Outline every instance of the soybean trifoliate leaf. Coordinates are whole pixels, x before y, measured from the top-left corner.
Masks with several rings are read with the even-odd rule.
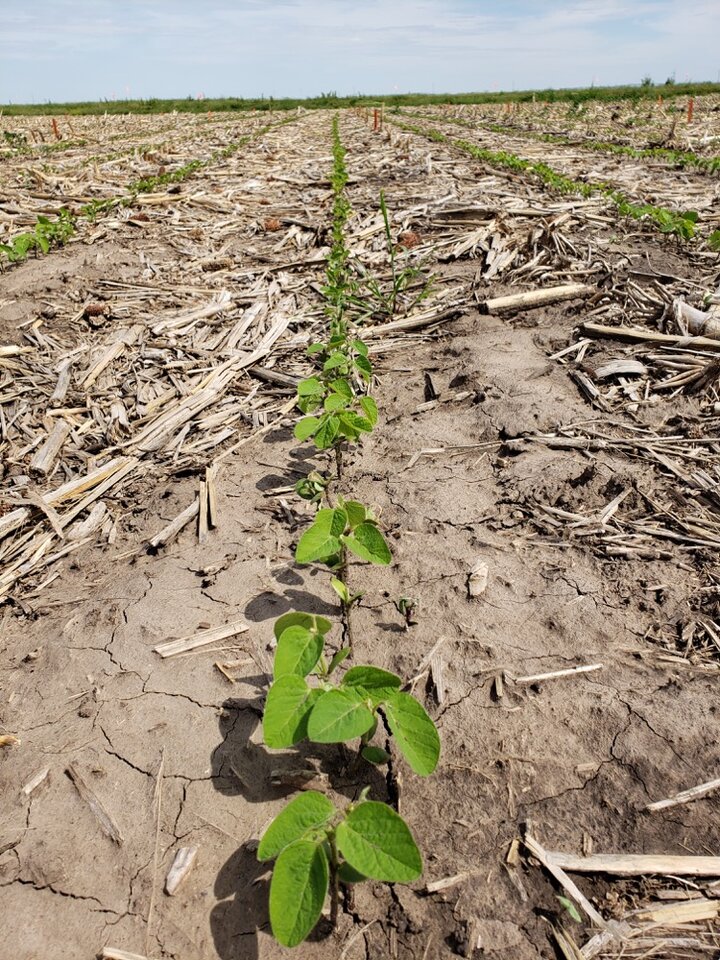
[[[378,410],[376,402],[372,397],[366,396],[361,398],[360,403],[367,419],[373,427],[377,423],[378,417]]]
[[[347,365],[347,357],[342,353],[338,351],[331,354],[329,358],[325,362],[323,369],[326,372]]]
[[[336,412],[345,408],[348,402],[346,398],[336,393],[332,393],[324,400],[324,408],[326,412]]]
[[[336,379],[330,385],[331,389],[348,400],[352,400],[353,396],[352,388],[348,381],[343,379]]]
[[[375,717],[355,691],[349,690],[331,689],[319,697],[308,719],[307,735],[312,741],[320,743],[335,743],[344,742],[360,736],[372,727]]]
[[[422,871],[422,859],[411,833],[404,820],[387,805],[376,801],[367,801],[355,807],[337,827],[336,838],[339,851],[351,867],[370,878],[388,882],[408,883],[418,878]]]
[[[346,501],[343,506],[348,516],[348,522],[352,530],[367,519],[367,509],[360,503],[356,501]]]
[[[321,418],[320,425],[314,435],[314,440],[318,449],[326,449],[331,446],[337,436],[340,429],[340,423],[338,417],[331,414],[327,414]]]
[[[342,686],[357,689],[371,698],[372,702],[376,706],[390,697],[399,689],[402,684],[401,678],[394,674],[384,670],[371,666],[358,665],[350,668],[342,678]]]
[[[311,689],[302,677],[291,675],[280,677],[273,683],[268,693],[263,719],[263,734],[266,745],[272,748],[280,748],[292,746],[307,736],[307,719],[312,708],[322,691],[318,689]]]
[[[369,380],[372,373],[372,366],[367,357],[357,356],[354,361],[356,369],[361,373],[363,379],[367,381]]]
[[[369,351],[367,345],[361,340],[357,339],[352,342],[353,347],[357,353],[364,357],[367,357]]]
[[[322,343],[317,343],[309,346],[306,352],[309,357],[322,352],[326,349],[326,345]]]
[[[324,388],[320,381],[315,376],[301,381],[298,385],[297,390],[299,396],[310,396],[324,393]]]
[[[273,933],[279,944],[293,948],[305,939],[319,920],[328,890],[328,861],[322,845],[306,840],[300,840],[285,848],[278,857],[274,869],[270,888],[269,905],[270,920]]]
[[[388,546],[382,534],[374,523],[364,522],[357,526],[350,535],[343,537],[343,541],[352,552],[362,559],[374,564],[381,565],[390,564],[392,557]]]
[[[435,725],[421,704],[409,694],[397,691],[388,698],[383,707],[388,723],[397,744],[413,771],[422,777],[433,773],[438,761],[440,752],[440,739]]]
[[[275,679],[288,675],[306,676],[315,668],[322,653],[324,644],[323,636],[302,626],[290,626],[280,636],[274,660],[273,672]]]
[[[297,612],[293,611],[282,615],[275,621],[274,628],[275,637],[278,641],[283,632],[289,627],[294,626],[302,626],[309,630],[325,635],[332,629],[332,623],[327,619],[321,616],[304,612]]]
[[[308,791],[298,795],[284,808],[272,822],[264,834],[258,847],[257,858],[261,862],[275,858],[288,845],[302,838],[311,828],[321,826],[329,822],[335,812],[334,806],[327,797],[316,791]]]
[[[297,423],[294,429],[294,435],[297,440],[303,441],[314,435],[318,429],[321,423],[320,418],[309,416],[302,419]]]
[[[301,537],[296,550],[296,560],[300,563],[309,563],[316,560],[323,560],[340,552],[341,547],[339,539],[347,524],[347,517],[343,510],[322,509],[317,512],[315,520],[311,526]]]

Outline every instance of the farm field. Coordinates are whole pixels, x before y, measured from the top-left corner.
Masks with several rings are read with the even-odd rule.
[[[524,104],[512,113],[499,104],[386,109],[382,130],[369,110],[57,118],[59,140],[48,117],[1,117],[0,123],[0,512],[0,893],[5,921],[0,957],[303,958],[438,960],[449,958],[706,958],[718,951],[718,784],[653,809],[653,805],[718,777],[716,689],[720,664],[720,437],[719,186],[720,100],[697,97],[692,125],[677,104]],[[371,506],[393,556],[389,565],[349,562],[346,581],[364,595],[352,611],[353,659],[396,673],[433,719],[442,745],[436,771],[419,777],[388,733],[389,768],[360,761],[352,745],[312,743],[272,750],[263,743],[263,706],[273,674],[276,618],[299,609],[327,618],[346,636],[348,616],[320,563],[294,560],[316,508],[294,492],[297,481],[336,469],[327,452],[296,439],[298,383],[314,371],[306,349],[324,335],[336,237],[333,122],[337,119],[347,170],[344,234],[379,415],[377,427],[345,454],[337,495]],[[335,932],[324,922],[292,952],[273,940],[268,921],[269,864],[257,862],[258,840],[297,791],[320,791],[343,807],[365,787],[404,816],[424,857],[424,875],[407,886],[369,881],[343,893]],[[171,896],[165,879],[180,848],[197,848],[193,868]],[[24,252],[16,241],[23,233],[37,237]],[[68,223],[62,237],[45,225]]]

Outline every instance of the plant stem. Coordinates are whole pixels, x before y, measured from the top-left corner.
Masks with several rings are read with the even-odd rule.
[[[341,600],[341,608],[343,620],[344,632],[344,640],[352,652],[354,637],[353,639],[352,618],[351,613],[353,605]],[[347,548],[343,546],[341,553],[341,564],[338,573],[338,577],[349,592],[348,579],[348,559]]]
[[[330,834],[328,838],[330,850],[330,888],[331,904],[330,921],[333,929],[337,927],[338,910],[339,900],[339,877],[338,873],[339,861],[337,847],[334,834]]]

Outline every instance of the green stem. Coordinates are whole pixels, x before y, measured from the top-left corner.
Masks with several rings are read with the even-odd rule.
[[[338,875],[339,861],[337,847],[334,834],[330,834],[328,839],[330,850],[330,889],[331,905],[330,920],[333,930],[337,925],[339,898],[339,873]]]

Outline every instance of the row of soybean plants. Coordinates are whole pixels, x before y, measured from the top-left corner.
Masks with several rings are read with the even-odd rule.
[[[73,236],[80,221],[85,220],[93,224],[99,216],[115,209],[135,205],[139,194],[153,191],[161,187],[181,182],[197,172],[227,159],[243,147],[274,129],[296,121],[296,117],[292,116],[277,122],[265,124],[253,133],[245,135],[203,159],[195,159],[174,170],[136,180],[128,184],[125,194],[100,200],[93,200],[82,206],[75,215],[63,206],[55,220],[40,216],[30,230],[17,234],[7,243],[0,242],[0,269],[5,259],[9,263],[23,262],[32,251],[36,255],[48,253],[51,248],[63,246]]]
[[[421,704],[404,690],[401,677],[370,664],[346,666],[345,661],[356,656],[352,625],[353,610],[363,596],[349,584],[349,559],[384,566],[391,562],[391,552],[371,507],[352,497],[342,455],[378,426],[378,407],[370,392],[374,372],[357,324],[357,286],[352,279],[344,229],[351,211],[344,191],[348,178],[337,115],[333,122],[333,232],[324,290],[327,320],[326,339],[307,348],[316,372],[299,383],[297,404],[302,414],[295,427],[295,438],[328,453],[328,472],[314,471],[297,483],[296,492],[316,506],[314,520],[298,541],[295,558],[299,564],[320,564],[327,569],[340,604],[341,637],[332,639],[333,623],[318,615],[300,611],[283,614],[274,625],[276,645],[272,683],[267,696],[263,721],[264,741],[269,748],[286,748],[305,740],[325,744],[359,741],[359,764],[388,764],[391,755],[377,742],[390,735],[414,772],[422,777],[431,774],[437,765],[441,746],[435,725]],[[340,811],[322,792],[306,791],[293,798],[271,823],[259,843],[258,860],[275,862],[270,888],[269,911],[274,937],[286,947],[300,944],[317,924],[329,894],[331,923],[336,924],[341,885],[370,879],[394,883],[412,882],[422,873],[422,858],[408,825],[389,804],[368,798],[370,788],[358,783],[358,799]],[[382,214],[388,228],[387,208],[381,199]]]

